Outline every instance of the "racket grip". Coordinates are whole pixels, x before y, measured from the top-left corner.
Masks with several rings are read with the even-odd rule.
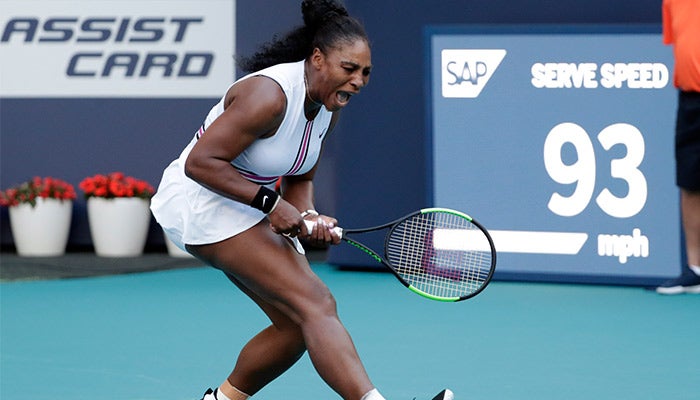
[[[315,222],[306,220],[304,220],[305,226],[306,224],[307,231],[311,232],[315,224]],[[341,238],[343,237],[343,229],[339,227],[335,227],[331,230],[335,233]]]

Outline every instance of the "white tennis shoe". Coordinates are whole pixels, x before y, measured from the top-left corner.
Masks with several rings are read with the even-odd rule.
[[[444,390],[437,394],[432,400],[452,400],[454,399],[454,395],[452,391],[448,389],[444,389]]]
[[[210,388],[209,387],[203,396],[202,400],[217,400],[215,396],[215,391]]]
[[[454,400],[454,395],[452,391],[448,389],[444,389],[444,390],[437,394],[432,400]],[[415,396],[412,400],[416,400]]]

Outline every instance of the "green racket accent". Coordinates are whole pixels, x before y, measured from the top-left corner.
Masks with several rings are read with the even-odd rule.
[[[346,242],[357,248],[361,250],[373,258],[378,262],[380,263],[384,263],[384,262],[380,256],[375,253],[375,252],[363,245],[351,239],[347,238],[346,237]]]
[[[407,285],[408,289],[417,294],[426,298],[433,300],[445,302],[455,302],[460,300],[462,298],[458,297],[442,297],[433,295],[425,292],[411,285]]]
[[[472,221],[473,221],[472,217],[464,213],[455,210],[443,208],[427,208],[419,210],[421,214],[425,214],[438,212],[450,214],[458,216],[465,218],[471,222]]]

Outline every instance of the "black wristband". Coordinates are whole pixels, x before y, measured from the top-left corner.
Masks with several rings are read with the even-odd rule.
[[[263,213],[268,214],[274,209],[280,199],[280,195],[276,192],[264,186],[261,186],[253,200],[250,205],[252,207],[261,210]]]

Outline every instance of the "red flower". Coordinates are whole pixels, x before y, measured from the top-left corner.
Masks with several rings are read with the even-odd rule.
[[[93,180],[87,180],[87,179],[82,181],[79,185],[80,189],[81,189],[86,192],[93,193],[96,188],[96,186]]]
[[[93,196],[100,197],[108,197],[109,193],[106,187],[102,186],[101,187],[97,187],[92,194]]]
[[[23,183],[0,192],[0,206],[15,206],[24,203],[28,203],[35,207],[37,197],[47,199],[70,200],[76,199],[76,194],[72,185],[62,180],[49,177],[42,178],[37,176]]]
[[[84,192],[86,198],[93,197],[115,198],[120,197],[135,197],[148,199],[153,195],[155,191],[151,185],[144,181],[127,176],[120,172],[113,172],[107,175],[100,174],[86,178],[81,182],[79,186]]]

